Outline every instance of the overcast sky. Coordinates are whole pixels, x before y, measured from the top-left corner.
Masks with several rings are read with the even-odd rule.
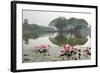
[[[67,19],[74,17],[77,18],[81,19],[79,18],[85,19],[90,25],[91,23],[91,14],[75,13],[61,12],[51,12],[37,11],[33,11],[23,10],[23,22],[24,20],[24,19],[28,19],[29,20],[29,24],[38,24],[39,25],[48,26],[48,25],[52,20],[61,16],[63,17],[63,16]]]

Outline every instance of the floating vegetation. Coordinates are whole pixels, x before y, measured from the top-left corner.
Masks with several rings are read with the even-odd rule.
[[[62,61],[67,60],[65,61],[74,60],[86,60],[91,59],[91,51],[90,47],[79,47],[81,48],[77,47],[77,48],[68,44],[65,45],[61,47],[55,47],[55,46],[40,44],[42,45],[34,46],[32,50],[23,50],[27,53],[29,54],[24,54],[24,55],[23,59],[24,57],[23,61],[24,63],[33,62],[38,62],[53,61]],[[60,50],[55,52],[57,53],[53,54],[49,52],[52,50],[56,50],[54,49],[58,49]],[[28,59],[29,58],[31,59]]]

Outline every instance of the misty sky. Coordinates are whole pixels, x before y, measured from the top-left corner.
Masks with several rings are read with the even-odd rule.
[[[63,17],[63,16],[67,19],[72,18],[73,17],[77,18],[81,19],[79,18],[85,19],[88,23],[89,25],[91,23],[91,19],[90,14],[76,13],[69,13],[65,12],[67,13],[63,12],[51,12],[37,11],[33,11],[23,10],[23,22],[24,20],[24,19],[28,19],[29,20],[29,24],[36,24],[45,26],[49,26],[48,25],[52,20],[61,16]]]

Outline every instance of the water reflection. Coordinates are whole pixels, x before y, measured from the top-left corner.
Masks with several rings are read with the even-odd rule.
[[[90,44],[91,44],[90,41],[89,35],[83,35],[78,33],[72,32],[61,32],[63,33],[59,32],[61,33],[57,32],[48,32],[40,34],[28,33],[26,35],[26,32],[23,36],[23,49],[24,47],[23,54],[23,61],[21,62],[25,63],[32,62],[37,62],[52,61],[56,61],[71,60],[86,60],[91,59],[91,54],[90,47],[91,49]],[[77,51],[72,53],[73,52],[66,52],[63,54],[62,54],[63,52],[62,51],[64,50],[64,46],[66,45],[70,45],[75,48],[76,46]],[[86,50],[89,49],[89,51]],[[81,57],[80,55],[81,53]]]
[[[83,33],[83,35],[79,33],[73,32],[61,32],[63,33],[55,32],[45,32],[47,33],[40,34],[28,33],[24,33],[23,35],[23,39],[25,42],[25,44],[29,44],[29,39],[33,39],[35,42],[35,39],[39,39],[41,37],[46,37],[47,36],[50,42],[55,45],[60,46],[62,46],[66,44],[69,44],[73,46],[78,45],[84,45],[88,40],[87,35],[88,37],[88,34],[84,35]],[[47,39],[47,41],[48,41],[48,40]],[[48,42],[48,44],[49,44],[49,43]]]
[[[23,33],[23,40],[25,40],[25,44],[28,44],[29,43],[29,39],[38,39],[38,35],[33,33]]]
[[[83,37],[80,35],[78,35],[74,33],[61,33],[63,34],[56,33],[58,34],[54,37],[50,37],[49,40],[54,44],[59,45],[57,46],[62,46],[66,44],[69,44],[73,46],[78,45],[83,45],[88,41],[87,37]]]

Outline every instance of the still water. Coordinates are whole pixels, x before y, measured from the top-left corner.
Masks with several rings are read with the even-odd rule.
[[[84,36],[84,35],[76,33],[59,33],[55,32],[57,33],[48,33],[40,34],[36,34],[30,33],[32,34],[27,34],[23,35],[23,63],[36,62],[51,61],[56,61],[60,60],[58,61],[62,60],[60,61],[65,60],[71,60],[74,58],[70,57],[72,58],[67,57],[62,59],[60,58],[58,58],[60,53],[62,52],[60,52],[64,45],[68,44],[74,47],[77,47],[84,50],[86,46],[87,47],[91,48],[91,40],[89,36],[87,35]],[[41,44],[44,45],[49,45],[49,49],[50,47],[48,54],[49,52],[49,56],[47,55],[43,55],[41,52],[40,55],[37,51],[37,53],[34,53],[36,48],[34,47],[41,45]],[[85,56],[81,56],[80,60],[90,59],[90,56],[86,57],[86,54]],[[38,54],[37,60],[34,56],[37,55]],[[83,54],[85,53],[81,52],[79,53]],[[48,60],[47,58],[48,56]],[[76,56],[77,58],[77,55]]]

